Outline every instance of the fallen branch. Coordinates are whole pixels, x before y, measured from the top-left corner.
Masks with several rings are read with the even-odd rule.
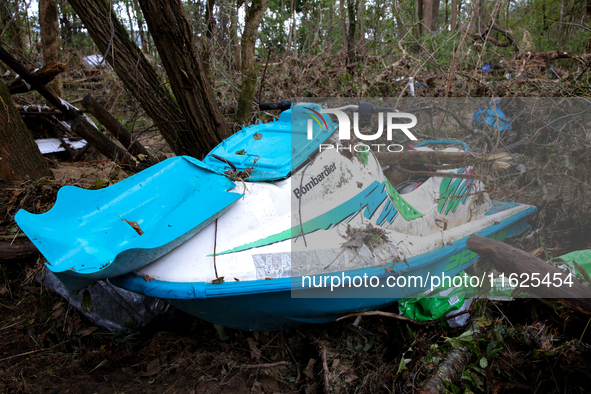
[[[456,113],[445,107],[437,106],[427,107],[409,110],[407,111],[411,113],[415,113],[424,111],[429,110],[437,110],[445,113],[453,117],[460,126],[471,134],[477,137],[482,137],[484,138],[489,149],[492,150],[494,146],[493,142],[490,138],[484,131],[477,129],[472,128],[465,124],[463,121]]]
[[[17,73],[30,85],[35,89],[48,101],[65,115],[69,120],[73,120],[72,129],[76,129],[77,134],[85,139],[95,147],[102,154],[121,165],[124,170],[132,172],[137,172],[141,170],[143,166],[137,166],[134,159],[125,151],[112,142],[91,123],[88,118],[75,107],[57,96],[36,77],[29,72],[25,67],[0,45],[0,59]]]
[[[322,360],[324,376],[324,392],[328,394],[329,392],[330,394],[329,375],[329,371],[327,359],[327,350],[325,345],[321,344],[320,345],[320,355]]]
[[[402,172],[410,174],[417,177],[436,177],[451,178],[468,179],[485,182],[488,180],[488,176],[483,175],[469,174],[462,174],[446,172],[440,172],[418,171],[408,170],[403,168],[399,166],[396,166],[396,169]]]
[[[472,354],[471,349],[466,345],[463,344],[449,353],[438,367],[436,372],[426,383],[419,392],[421,394],[443,394],[446,390],[448,383],[453,383],[459,379],[464,371],[468,366],[470,362]],[[469,329],[472,333],[475,342],[486,330],[486,325],[479,324],[479,319],[473,319]],[[486,317],[485,313],[482,317]]]
[[[495,263],[495,268],[504,274],[506,279],[512,273],[518,274],[519,278],[518,282],[520,286],[515,291],[521,290],[539,298],[557,298],[564,304],[586,315],[591,315],[591,286],[579,281],[573,274],[568,278],[572,280],[572,285],[564,284],[560,286],[554,286],[556,277],[564,280],[568,274],[558,268],[528,253],[501,242],[473,234],[467,239],[467,247],[481,256],[489,258]],[[534,287],[533,274],[542,280],[548,273],[552,286],[542,285]],[[527,277],[533,280],[523,280]]]
[[[136,173],[142,170],[146,166],[142,165],[137,165],[133,157],[123,149],[109,139],[84,117],[81,116],[74,119],[71,130],[83,138],[102,154],[119,165],[125,170],[131,172]]]
[[[30,242],[25,243],[21,244],[11,244],[7,242],[2,242],[0,245],[0,263],[11,262],[9,261],[30,258],[40,253],[36,247]]]
[[[484,42],[490,42],[495,45],[501,47],[505,47],[514,46],[517,53],[519,50],[518,45],[517,47],[514,34],[509,30],[505,30],[499,25],[495,22],[493,22],[490,28],[486,31],[481,34],[477,33],[471,34],[472,39],[477,40],[481,40]],[[502,34],[502,35],[508,39],[506,42],[500,41],[494,38],[492,35],[495,30]]]
[[[498,150],[498,152],[517,152],[524,148],[526,145],[526,141],[522,139],[516,142]]]
[[[398,164],[411,165],[431,163],[440,165],[444,164],[466,166],[464,165],[480,163],[487,160],[487,156],[483,155],[479,155],[469,152],[455,152],[433,151],[404,151],[400,152],[374,152],[375,156],[382,165],[396,165]]]
[[[291,364],[287,361],[281,361],[279,362],[272,363],[258,364],[247,364],[239,366],[239,368],[247,369],[264,368],[271,368],[281,366],[287,366]]]
[[[446,383],[452,383],[461,377],[462,373],[470,361],[471,357],[471,350],[466,346],[461,346],[448,354],[442,364],[440,364],[437,371],[418,393],[423,394],[440,394],[445,392]]]
[[[67,63],[63,63],[49,62],[40,69],[34,71],[32,75],[37,79],[38,83],[45,85],[52,81],[60,74],[66,70]],[[31,90],[32,86],[30,83],[19,74],[18,78],[7,86],[10,93],[11,94],[25,93]]]
[[[345,316],[339,318],[335,321],[339,321],[350,317],[363,316],[381,316],[393,318],[403,321],[422,326],[439,323],[445,321],[449,320],[461,315],[472,312],[469,310],[465,310],[458,313],[441,318],[433,320],[422,322],[414,320],[404,316],[399,315],[395,313],[379,311],[378,310],[376,311],[358,312],[349,314]]]
[[[555,50],[557,51],[537,52],[527,52],[518,54],[515,58],[515,60],[523,60],[532,61],[530,60],[541,61],[547,63],[555,60],[561,58],[570,58],[571,56],[570,51],[561,51]]]
[[[136,156],[145,158],[145,162],[149,164],[154,164],[158,162],[149,153],[144,146],[140,144],[138,140],[134,140],[130,132],[118,122],[116,118],[101,105],[89,94],[83,98],[81,104],[115,137],[120,141],[123,146]]]

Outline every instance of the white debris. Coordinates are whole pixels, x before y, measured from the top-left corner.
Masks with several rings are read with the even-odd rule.
[[[82,62],[83,66],[88,69],[102,68],[106,67],[106,65],[103,61],[103,56],[102,56],[98,54],[93,54],[95,55],[91,55],[83,57]]]
[[[65,151],[65,147],[61,146],[61,141],[56,138],[51,138],[47,139],[39,139],[35,140],[38,146],[41,153],[45,154],[58,152]],[[84,140],[73,141],[66,137],[62,138],[66,144],[75,149],[79,149],[85,146],[88,143]]]

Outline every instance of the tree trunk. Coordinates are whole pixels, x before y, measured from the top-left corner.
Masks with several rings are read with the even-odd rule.
[[[142,52],[145,54],[149,53],[147,40],[146,35],[143,28],[143,15],[140,8],[138,3],[137,0],[133,0],[134,8],[136,16],[140,38],[142,48]]]
[[[205,35],[206,37],[205,41],[201,36],[201,56],[203,60],[203,64],[204,70],[206,75],[213,84],[214,82],[214,78],[212,70],[211,64],[213,57],[213,43],[215,32],[216,23],[213,14],[213,9],[215,4],[215,0],[206,0],[206,15],[205,20],[207,24],[206,33]]]
[[[217,39],[218,47],[222,50],[218,52],[220,52],[223,60],[228,68],[226,69],[231,69],[232,65],[231,56],[230,58],[231,48],[229,30],[229,23],[230,19],[229,14],[231,13],[232,5],[225,2],[220,3],[219,18],[219,26],[218,31],[219,31]]]
[[[440,5],[440,0],[432,0],[432,13],[431,11],[432,18],[431,22],[430,27],[429,27],[431,31],[437,31],[438,27],[438,21]]]
[[[132,15],[131,12],[129,2],[129,0],[125,0],[125,3],[127,15],[129,20],[130,28],[130,34],[132,42],[137,43],[135,37],[135,32]]]
[[[190,20],[192,28],[193,33],[194,35],[198,35],[200,23],[201,16],[200,7],[200,2],[199,0],[195,1],[194,0],[190,0],[189,2],[190,8]]]
[[[43,48],[43,62],[46,64],[59,61],[59,15],[58,11],[57,0],[39,0],[39,15],[41,32],[41,36]],[[58,75],[53,82],[48,85],[58,96],[62,96],[62,89],[61,76]]]
[[[111,37],[111,25],[109,21],[111,19],[115,32],[110,49],[107,54],[107,60],[113,68],[128,90],[140,103],[147,114],[159,128],[161,133],[175,154],[180,155],[187,155],[199,158],[218,142],[210,140],[208,144],[199,145],[194,142],[210,137],[198,135],[199,130],[191,127],[188,123],[170,94],[159,79],[156,73],[136,44],[131,42],[126,31],[117,18],[115,14],[104,1],[84,0],[70,0],[71,5],[80,17],[101,53],[105,53]],[[177,47],[176,42],[171,40],[167,44],[170,48]],[[187,69],[184,73],[189,73],[193,70]],[[179,64],[179,73],[183,66]],[[161,14],[153,17],[163,17]],[[192,48],[184,48],[185,51]]]
[[[240,45],[237,34],[238,16],[238,10],[242,4],[242,0],[239,0],[235,3],[231,3],[230,12],[230,41],[233,48],[233,59],[232,66],[235,71],[239,71],[241,68],[240,55]]]
[[[326,34],[325,36],[327,39],[333,37],[334,24],[333,19],[334,21],[335,11],[335,3],[333,2],[329,2],[329,7],[328,12],[329,16],[328,25],[328,29],[326,30]],[[322,11],[320,8],[319,12],[322,13]]]
[[[11,96],[4,84],[0,81],[0,180],[5,181],[22,181],[28,178],[36,180],[45,177],[54,178],[41,154],[30,132],[27,128],[18,112],[14,107],[11,100]]]
[[[3,1],[0,5],[0,18],[2,22],[3,28],[10,22],[2,39],[7,42],[11,43],[14,48],[23,49],[26,47],[25,36],[23,25],[23,16],[20,10],[20,1],[10,0],[12,1]]]
[[[419,38],[422,33],[423,25],[424,21],[423,8],[424,0],[416,0],[415,3],[416,9],[415,16],[416,20],[418,23],[417,27],[418,29],[418,34]]]
[[[341,31],[343,39],[343,48],[347,49],[348,48],[347,39],[347,30],[346,21],[345,4],[345,0],[339,0],[340,21]]]
[[[348,28],[347,49],[347,66],[349,74],[354,74],[354,68],[353,64],[355,60],[355,42],[356,20],[356,13],[357,5],[355,0],[348,0],[348,8],[349,24]]]
[[[432,13],[433,9],[433,4],[435,0],[424,0],[423,10],[424,22],[425,27],[430,31],[431,31],[431,26],[433,17]]]
[[[238,100],[237,117],[237,121],[239,125],[249,124],[252,112],[252,103],[254,98],[257,82],[254,56],[256,39],[256,33],[262,20],[262,16],[267,4],[267,0],[253,0],[250,7],[246,7],[246,14],[244,30],[242,36],[241,48],[242,60],[242,70],[241,92]]]
[[[449,7],[449,0],[445,0],[445,16],[444,25],[446,30],[449,22],[449,15],[448,11]]]
[[[59,5],[60,25],[61,23],[60,32],[60,37],[65,48],[71,45],[73,36],[73,24],[70,18],[69,6],[66,0],[59,0]]]
[[[557,34],[557,44],[556,42],[557,48],[561,49],[562,44],[562,34],[563,30],[564,12],[565,0],[561,1],[560,11],[559,22]]]
[[[484,1],[486,0],[476,0],[474,4],[475,10],[475,16],[476,14],[475,22],[473,25],[475,28],[476,32],[480,35],[487,29],[487,27],[483,17],[484,15]]]
[[[458,0],[451,0],[451,12],[450,31],[455,33],[457,22],[458,6],[457,1]]]
[[[357,44],[359,47],[363,47],[365,43],[365,0],[358,0],[357,15],[357,23],[358,27],[357,30]]]
[[[293,49],[297,46],[294,44],[295,28],[296,27],[295,22],[295,4],[296,0],[291,0],[290,5],[290,21],[287,47],[285,53],[285,57],[289,53],[294,53]],[[288,63],[284,63],[285,66]],[[247,7],[246,4],[245,7]]]
[[[437,28],[437,23],[439,7],[439,0],[424,0],[424,23],[429,31],[435,31]]]
[[[188,123],[188,129],[193,132],[183,134],[184,143],[193,147],[199,153],[196,157],[200,158],[204,156],[229,135],[225,120],[222,115],[200,60],[195,49],[193,35],[180,0],[139,0],[150,31],[151,31],[175,96]]]

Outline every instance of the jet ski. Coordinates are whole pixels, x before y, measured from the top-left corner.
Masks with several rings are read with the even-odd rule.
[[[17,223],[48,260],[47,266],[70,290],[79,290],[93,281],[107,279],[118,287],[165,301],[190,314],[219,325],[242,330],[269,331],[291,328],[302,323],[325,323],[349,313],[376,309],[431,289],[441,279],[452,277],[472,264],[479,256],[466,248],[466,239],[474,233],[501,241],[521,234],[528,229],[527,219],[537,208],[520,203],[491,201],[481,181],[435,176],[419,181],[393,186],[385,176],[381,165],[371,151],[357,152],[341,145],[337,137],[339,126],[316,104],[292,104],[273,122],[245,127],[212,150],[203,161],[184,156],[171,158],[103,190],[89,191],[67,186],[61,189],[53,209],[37,216],[21,210],[16,217]],[[412,150],[470,151],[465,142],[444,140],[418,142]],[[472,167],[437,170],[451,173],[472,174]]]

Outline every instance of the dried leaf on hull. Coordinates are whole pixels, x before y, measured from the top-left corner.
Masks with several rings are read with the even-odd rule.
[[[230,179],[234,181],[238,181],[239,180],[244,182],[247,178],[248,179],[254,170],[254,167],[259,158],[258,156],[257,158],[255,158],[252,166],[247,168],[246,169],[242,171],[232,170],[228,170],[223,173]]]
[[[144,233],[141,229],[138,223],[134,221],[130,221],[126,219],[123,218],[117,214],[118,217],[123,221],[130,225],[140,236],[144,234]]]
[[[356,249],[361,248],[364,244],[371,249],[375,249],[376,247],[389,241],[385,234],[385,230],[374,227],[370,224],[365,228],[359,229],[355,229],[349,226],[348,227],[346,232],[348,237],[347,241],[343,244],[343,248],[351,247]]]
[[[155,278],[150,276],[146,274],[143,274],[142,276],[146,282],[151,282],[149,281],[155,280]]]

